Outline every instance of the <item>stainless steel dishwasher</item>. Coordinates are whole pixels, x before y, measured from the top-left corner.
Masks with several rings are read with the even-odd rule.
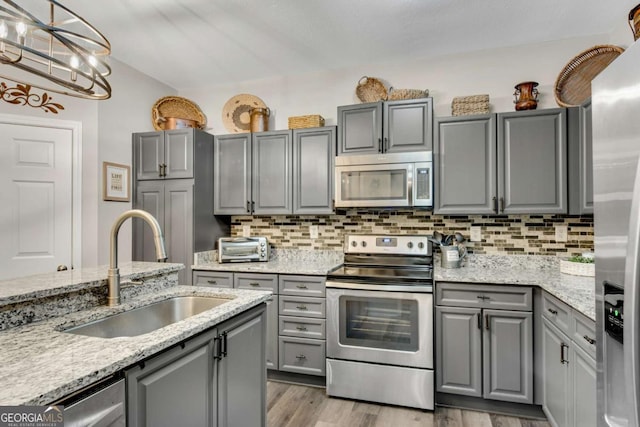
[[[79,391],[57,403],[65,406],[64,413],[64,423],[65,427],[122,427],[126,426],[125,380],[121,378],[109,378],[98,383],[95,383]]]

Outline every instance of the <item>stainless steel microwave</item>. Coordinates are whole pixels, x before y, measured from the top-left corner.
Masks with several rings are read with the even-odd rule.
[[[433,170],[432,151],[417,152],[348,156],[337,156],[335,162],[335,207],[433,207]]]

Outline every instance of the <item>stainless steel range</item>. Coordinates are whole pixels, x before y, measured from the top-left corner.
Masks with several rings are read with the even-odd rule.
[[[433,304],[432,247],[426,236],[350,235],[345,238],[345,264],[329,275],[326,283],[327,309],[327,365],[326,388],[327,395],[434,410],[433,335]]]

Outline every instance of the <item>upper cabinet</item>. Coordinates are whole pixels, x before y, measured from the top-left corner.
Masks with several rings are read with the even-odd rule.
[[[134,153],[136,176],[136,180],[148,180],[182,178],[193,178],[194,146],[194,140],[201,131],[189,128],[164,131],[137,133],[133,134]]]
[[[432,134],[433,104],[432,98],[370,103],[342,106],[338,107],[338,155],[388,153],[432,150],[433,144]]]
[[[565,108],[534,111],[512,112],[487,115],[437,118],[435,129],[435,199],[434,212],[442,214],[504,214],[567,213],[567,112]]]
[[[216,136],[214,141],[215,185],[214,213],[224,215],[271,214],[324,214],[332,212],[333,179],[333,159],[335,155],[335,127],[314,128]]]
[[[580,107],[571,108],[568,110],[569,118],[569,138],[568,142],[569,158],[569,213],[573,215],[593,214],[593,166],[591,100],[589,100]]]

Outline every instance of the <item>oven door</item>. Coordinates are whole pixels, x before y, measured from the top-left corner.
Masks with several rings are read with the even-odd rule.
[[[327,288],[326,292],[327,302],[327,357],[329,358],[431,369],[433,368],[433,314],[431,293],[416,293]]]

